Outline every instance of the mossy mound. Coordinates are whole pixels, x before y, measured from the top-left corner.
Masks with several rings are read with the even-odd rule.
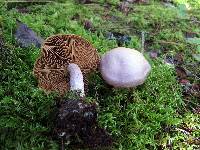
[[[189,24],[190,20],[178,18],[176,11],[165,7],[156,2],[149,5],[135,5],[133,11],[130,15],[126,16],[117,9],[116,4],[120,1],[113,1],[109,6],[109,12],[103,3],[87,5],[78,4],[71,0],[63,3],[49,3],[45,5],[35,5],[27,7],[29,13],[23,14],[19,13],[17,7],[7,10],[5,6],[1,4],[0,13],[2,31],[4,43],[0,51],[0,120],[0,149],[18,149],[22,150],[31,149],[50,149],[54,150],[59,149],[58,143],[52,139],[52,134],[56,94],[46,95],[42,90],[38,89],[37,82],[32,73],[35,60],[39,56],[40,50],[34,47],[24,48],[20,48],[13,36],[16,29],[16,20],[17,18],[45,39],[49,36],[60,33],[65,34],[77,34],[87,39],[97,48],[98,52],[103,54],[108,50],[118,46],[116,40],[109,40],[104,36],[106,32],[114,31],[119,32],[124,34],[129,33],[131,40],[126,46],[137,49],[141,49],[140,38],[140,34],[143,30],[149,32],[146,38],[148,49],[151,50],[159,49],[161,53],[167,52],[171,54],[181,51],[187,54],[186,59],[194,61],[188,51],[192,51],[195,46],[187,43],[184,38],[184,33],[190,30],[196,32],[198,27],[197,24]],[[146,56],[152,66],[152,70],[148,78],[144,84],[134,89],[115,89],[107,85],[102,79],[99,73],[94,74],[90,80],[87,101],[96,101],[99,103],[98,120],[103,128],[109,131],[113,137],[114,141],[113,149],[151,149],[168,148],[179,149],[183,148],[187,149],[198,148],[198,143],[195,143],[195,138],[199,137],[199,120],[197,115],[185,109],[185,105],[183,99],[181,86],[177,82],[174,68],[164,63],[162,57],[152,60]],[[84,28],[84,20],[90,20],[95,28],[93,32],[89,31]],[[103,15],[106,10],[108,17],[115,13],[114,17],[109,20],[105,20]],[[183,133],[183,126],[193,129],[187,134]],[[199,14],[194,10],[195,17],[200,18]]]

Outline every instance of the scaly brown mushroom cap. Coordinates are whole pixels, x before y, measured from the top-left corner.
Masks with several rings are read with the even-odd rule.
[[[69,74],[67,71],[67,67],[70,63],[74,63],[78,65],[80,68],[83,74],[84,78],[84,80],[87,80],[86,77],[91,71],[96,70],[99,64],[100,59],[96,49],[87,41],[81,37],[76,35],[55,35],[50,37],[45,40],[41,49],[41,56],[36,60],[33,71],[34,75],[35,75],[39,82],[39,87],[46,90],[47,92],[50,91],[56,91],[62,94],[66,93],[69,89]]]

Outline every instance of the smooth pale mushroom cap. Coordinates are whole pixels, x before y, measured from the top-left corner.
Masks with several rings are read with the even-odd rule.
[[[84,78],[84,81],[87,82],[87,75],[91,72],[97,69],[97,68],[99,64],[99,56],[96,49],[86,40],[79,36],[75,35],[53,35],[45,40],[41,49],[41,53],[40,57],[36,60],[33,71],[34,74],[38,80],[39,84],[39,86],[47,92],[52,91],[56,91],[62,94],[66,93],[70,88],[69,82],[70,78],[69,73],[67,70],[67,66],[71,63],[77,64],[79,68],[80,68]]]
[[[143,84],[151,69],[150,65],[143,55],[143,54],[133,49],[123,47],[120,47],[113,49],[108,52],[104,55],[102,57],[100,63],[100,69],[103,79],[109,84],[115,87],[126,87],[124,88],[133,87]]]

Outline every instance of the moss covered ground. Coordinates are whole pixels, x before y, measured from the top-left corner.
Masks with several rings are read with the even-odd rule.
[[[189,70],[195,77],[191,77],[191,82],[195,83],[199,83],[199,65],[193,69],[188,64],[199,64],[198,59],[195,59],[194,54],[198,54],[197,50],[198,44],[188,42],[185,37],[186,33],[194,34],[198,39],[200,36],[200,5],[197,0],[196,2],[174,0],[174,7],[168,7],[158,1],[152,1],[147,4],[138,3],[130,4],[128,13],[118,8],[120,1],[116,0],[108,1],[98,1],[97,3],[85,4],[78,3],[72,0],[57,2],[52,2],[40,5],[40,3],[28,6],[22,5],[29,12],[25,13],[19,12],[18,4],[12,3],[0,3],[1,49],[0,50],[0,150],[7,150],[15,149],[20,150],[28,150],[26,149],[41,150],[45,149],[52,150],[60,149],[58,143],[52,138],[51,133],[53,126],[53,115],[55,104],[55,94],[46,95],[42,90],[38,88],[36,80],[32,73],[33,66],[36,59],[40,53],[40,49],[34,47],[24,48],[20,48],[14,37],[16,26],[16,19],[20,20],[44,39],[54,34],[76,34],[82,36],[93,44],[101,55],[119,44],[114,40],[108,40],[105,35],[110,32],[120,33],[131,37],[131,41],[127,43],[122,43],[123,46],[134,48],[140,51],[144,47],[145,55],[152,66],[152,71],[144,84],[134,89],[115,89],[107,85],[103,80],[98,72],[92,75],[90,80],[88,93],[87,97],[88,101],[96,101],[99,105],[98,114],[98,119],[102,127],[106,129],[112,136],[114,140],[113,146],[108,149],[132,150],[159,149],[184,149],[191,150],[200,148],[200,126],[199,113],[196,111],[199,106],[199,97],[191,94],[185,98],[184,90],[178,82],[175,69],[172,65],[168,65],[164,61],[167,55],[173,56],[180,53],[184,55],[184,62],[183,66]],[[151,59],[148,54],[152,51],[156,51],[159,55],[156,59]],[[87,20],[93,25],[88,31],[84,25]],[[145,45],[141,45],[141,33],[145,33]],[[188,4],[191,9],[187,10]],[[183,3],[187,5],[179,5]]]

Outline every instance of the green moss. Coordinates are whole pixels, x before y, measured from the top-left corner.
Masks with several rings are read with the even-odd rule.
[[[154,61],[156,62],[152,62],[152,71],[145,84],[135,89],[126,90],[122,89],[110,89],[103,84],[94,83],[97,78],[96,76],[94,79],[93,84],[96,85],[96,94],[99,95],[100,112],[99,119],[103,126],[107,128],[117,140],[115,145],[118,150],[121,146],[121,149],[148,149],[149,146],[154,148],[158,147],[159,143],[157,143],[160,139],[160,137],[165,136],[165,133],[162,133],[162,126],[167,125],[175,125],[180,124],[181,120],[176,114],[176,109],[183,105],[180,86],[176,82],[173,70],[168,66],[163,64],[159,61]],[[92,92],[91,96],[95,95]]]
[[[200,1],[198,0],[191,0],[193,1],[189,0],[172,0],[177,4],[184,4],[189,8],[190,7],[191,9],[191,7],[196,9],[200,8]]]
[[[37,87],[37,82],[32,74],[33,65],[41,50],[34,47],[26,48],[19,48],[13,36],[16,26],[16,19],[20,20],[45,39],[49,36],[60,33],[69,34],[77,34],[87,39],[97,48],[98,52],[102,54],[111,49],[117,47],[116,41],[110,41],[105,38],[104,34],[109,31],[121,32],[129,35],[133,38],[127,47],[139,49],[141,47],[140,40],[140,35],[142,31],[147,31],[146,40],[150,42],[147,50],[164,49],[169,49],[169,52],[174,53],[181,51],[185,53],[192,50],[193,46],[185,42],[184,35],[185,31],[196,31],[199,25],[193,24],[189,24],[190,20],[178,18],[176,10],[166,8],[157,3],[153,3],[145,6],[137,5],[133,5],[133,11],[127,16],[120,12],[113,6],[110,11],[106,12],[111,16],[115,15],[114,19],[104,20],[102,16],[106,10],[100,5],[94,4],[86,5],[75,4],[73,0],[70,0],[65,3],[51,3],[44,5],[36,5],[28,7],[31,13],[25,14],[20,14],[14,8],[9,11],[2,7],[0,12],[2,28],[5,43],[3,48],[1,48],[0,55],[3,56],[0,60],[0,133],[1,131],[0,140],[0,149],[58,149],[58,144],[51,137],[51,131],[53,127],[52,120],[54,112],[55,94],[47,95]],[[91,78],[89,86],[88,100],[97,101],[99,104],[99,119],[101,126],[106,128],[112,135],[114,139],[114,149],[157,149],[161,144],[164,148],[171,138],[175,139],[173,143],[174,149],[195,147],[195,144],[184,145],[181,139],[187,140],[194,137],[198,137],[199,133],[196,130],[189,138],[180,132],[165,132],[164,128],[167,126],[180,126],[185,123],[192,127],[197,127],[199,124],[198,116],[194,115],[189,111],[185,114],[181,88],[177,82],[174,70],[162,62],[161,58],[151,61],[152,71],[144,84],[134,89],[114,89],[107,85],[102,79],[99,73],[94,74]],[[85,30],[83,26],[84,20],[90,20],[93,24],[96,31],[95,33]],[[163,45],[160,41],[179,43]],[[199,15],[195,9],[193,13],[198,19]],[[79,13],[79,19],[72,19],[72,18]],[[120,1],[112,1],[113,5]],[[182,115],[177,112],[182,111]]]

